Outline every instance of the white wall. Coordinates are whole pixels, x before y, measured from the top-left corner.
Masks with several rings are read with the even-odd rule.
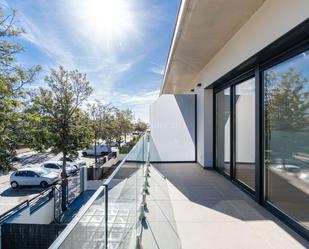
[[[150,122],[151,138],[150,161],[195,161],[195,95],[162,95],[150,106]]]
[[[206,159],[205,151],[206,153],[205,146],[206,146],[205,135],[206,130],[204,125],[206,121],[205,118],[205,110],[208,110],[204,106],[205,91],[204,88],[198,88],[196,89],[197,97],[197,127],[196,125],[198,137],[197,138],[197,162],[202,165],[205,165],[205,157]]]
[[[34,213],[30,214],[30,208],[28,207],[11,218],[6,221],[6,223],[18,223],[39,224],[49,224],[53,221],[54,217],[54,200],[53,198],[50,200],[37,210]]]
[[[196,89],[197,97],[197,162],[203,166],[208,167],[213,165],[213,89],[205,89],[201,87]]]
[[[212,139],[213,134],[212,121],[212,94],[208,94],[208,90],[202,91],[208,86],[240,64],[255,54],[305,20],[309,17],[309,0],[266,0],[262,6],[232,38],[212,59],[197,76],[193,82],[202,82],[202,87],[194,89],[197,94],[197,101],[198,119],[197,128],[198,132],[197,141],[197,161],[204,166],[213,166],[212,157],[213,146]],[[251,154],[245,159],[249,161],[253,158]],[[202,154],[204,150],[204,156]]]

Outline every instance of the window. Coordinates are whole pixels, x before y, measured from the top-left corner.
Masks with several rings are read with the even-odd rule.
[[[30,177],[35,177],[36,175],[37,174],[32,171],[27,171],[27,176]]]
[[[45,164],[44,167],[46,168],[55,169],[59,169],[59,166],[54,164]]]
[[[231,120],[230,111],[230,87],[216,94],[216,167],[227,174],[230,174],[230,118]]]
[[[252,78],[235,86],[235,154],[236,152],[235,161],[235,175],[236,179],[240,181],[249,187],[254,190],[255,188],[255,78]]]
[[[264,85],[264,96],[265,106],[264,115],[265,144],[264,157],[265,171],[266,193],[266,199],[271,203],[288,215],[301,222],[309,228],[309,125],[309,50],[267,70],[263,73]]]

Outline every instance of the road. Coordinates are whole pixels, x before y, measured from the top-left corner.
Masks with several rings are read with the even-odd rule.
[[[0,175],[0,215],[24,201],[32,198],[41,192],[43,189],[39,187],[25,187],[18,189],[11,189],[9,180],[11,172],[8,174]],[[29,152],[18,155],[19,161],[14,164],[15,168],[32,167],[39,167],[43,162],[51,160],[55,161],[61,159],[61,154],[57,155],[50,153],[44,153]],[[87,165],[91,165],[95,162],[93,158],[88,158],[82,157],[82,159],[86,161]]]

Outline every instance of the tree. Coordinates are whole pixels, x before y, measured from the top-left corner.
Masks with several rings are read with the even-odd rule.
[[[273,122],[269,125],[279,130],[301,130],[308,127],[309,121],[309,110],[308,91],[306,91],[306,87],[309,83],[308,79],[302,76],[301,72],[298,71],[293,68],[289,68],[288,70],[278,75],[274,73],[266,75],[266,108],[267,120]]]
[[[95,165],[97,165],[97,143],[99,139],[106,140],[111,136],[109,136],[110,128],[109,117],[111,113],[114,108],[109,104],[105,105],[100,102],[100,101],[96,100],[94,104],[88,104],[88,109],[87,111],[90,121],[93,134],[94,143],[95,161]]]
[[[26,95],[25,85],[32,83],[38,71],[40,71],[40,66],[34,66],[28,69],[23,68],[17,64],[16,55],[24,50],[21,45],[12,42],[12,39],[20,36],[25,30],[16,27],[15,16],[15,11],[11,10],[9,14],[5,16],[2,10],[0,8],[0,169],[5,170],[10,170],[12,167],[12,160],[16,154],[16,149],[21,140],[20,131],[22,130],[20,126],[21,122],[23,119],[22,115],[23,115],[22,111]]]
[[[133,122],[132,124],[133,118],[133,113],[131,110],[127,109],[128,110],[116,110],[115,115],[115,124],[114,129],[116,129],[117,138],[119,143],[121,142],[121,138],[122,136],[124,137],[124,141],[126,144],[126,138],[127,134],[133,131]]]
[[[139,120],[134,124],[134,127],[135,131],[141,132],[145,132],[146,131],[148,127],[147,123],[143,122],[141,119],[137,119]]]
[[[62,180],[62,209],[66,211],[66,191],[67,185],[66,162],[66,157],[70,155],[76,155],[78,148],[82,148],[89,144],[90,134],[88,127],[89,123],[87,118],[80,110],[81,105],[85,102],[92,92],[90,84],[85,75],[76,70],[72,71],[67,71],[61,66],[56,70],[52,69],[49,76],[46,76],[45,80],[49,89],[40,88],[38,93],[32,99],[31,111],[33,114],[33,122],[35,125],[34,134],[40,139],[32,143],[34,147],[39,146],[40,149],[45,148],[51,148],[54,153],[62,153],[64,158],[61,176]]]

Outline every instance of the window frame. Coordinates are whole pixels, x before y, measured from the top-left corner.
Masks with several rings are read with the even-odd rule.
[[[246,192],[257,202],[271,212],[303,237],[309,240],[309,229],[299,222],[266,200],[266,192],[265,188],[267,184],[265,176],[264,155],[265,129],[264,131],[264,80],[263,74],[266,70],[298,55],[309,49],[309,19],[300,24],[247,60],[240,64],[207,87],[207,89],[213,89],[213,163],[216,170],[237,185]],[[255,98],[256,102],[255,107],[255,153],[256,169],[255,176],[256,182],[255,193],[252,193],[248,187],[235,179],[234,172],[229,176],[217,168],[216,163],[216,93],[230,86],[232,91],[233,86],[242,81],[246,80],[246,76],[250,75],[255,77]],[[235,150],[233,144],[231,144],[232,153],[231,168],[234,167]],[[231,126],[235,127],[235,110],[231,110],[231,116],[233,121]],[[231,132],[231,143],[235,143],[235,140]],[[232,102],[231,109],[235,106]]]

